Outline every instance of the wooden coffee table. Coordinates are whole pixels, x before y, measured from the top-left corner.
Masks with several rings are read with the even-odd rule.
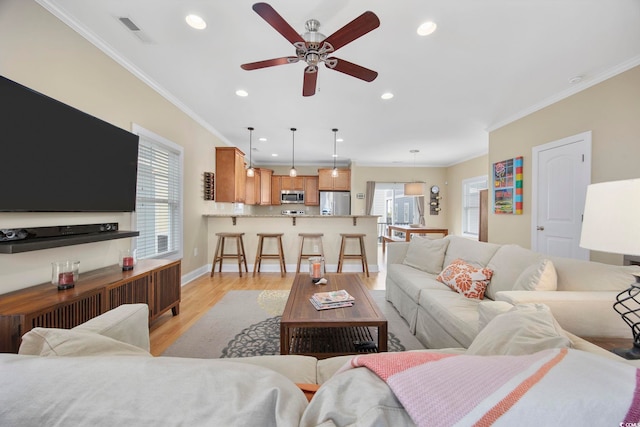
[[[370,293],[357,274],[343,273],[329,273],[324,276],[329,280],[327,285],[314,285],[308,274],[296,274],[281,320],[280,332],[281,354],[299,354],[325,358],[341,355],[387,351],[387,320],[373,300]],[[317,311],[309,300],[314,293],[340,290],[344,289],[355,298],[354,306]],[[377,348],[369,349],[356,348],[355,342],[377,342]]]

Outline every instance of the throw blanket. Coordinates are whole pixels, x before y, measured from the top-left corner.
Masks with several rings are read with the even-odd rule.
[[[474,356],[419,352],[385,353],[359,356],[352,358],[351,367],[367,367],[386,382],[417,426],[520,425],[531,423],[548,426],[555,425],[634,425],[640,421],[640,371],[629,365],[577,350],[563,349],[552,349],[525,356]]]

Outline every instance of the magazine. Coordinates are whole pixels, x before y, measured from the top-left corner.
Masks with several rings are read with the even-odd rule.
[[[316,309],[321,310],[326,309],[352,306],[354,302],[354,298],[345,290],[337,290],[339,291],[322,292],[313,294],[310,300]]]

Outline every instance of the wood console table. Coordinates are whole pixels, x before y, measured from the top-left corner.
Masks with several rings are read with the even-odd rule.
[[[386,247],[386,243],[390,242],[403,241],[409,242],[413,234],[423,235],[430,234],[442,234],[444,237],[448,235],[448,229],[444,228],[415,227],[403,225],[388,225],[387,230],[388,236],[383,236],[382,247],[384,253]],[[404,239],[398,238],[393,236],[394,231],[402,232],[406,235]]]
[[[0,295],[0,352],[17,352],[21,342],[21,336],[35,327],[72,328],[117,306],[128,303],[148,303],[151,322],[171,308],[173,315],[179,314],[179,305],[181,297],[181,261],[159,260],[140,260],[132,271],[124,271],[117,265],[110,266],[80,274],[78,280],[73,288],[59,291],[56,286],[49,283],[34,286]]]

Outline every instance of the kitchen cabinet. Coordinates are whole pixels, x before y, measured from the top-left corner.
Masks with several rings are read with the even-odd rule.
[[[215,196],[215,202],[239,202],[244,203],[246,195],[246,174],[244,158],[244,153],[235,147],[216,147]]]
[[[280,199],[281,191],[281,176],[277,175],[272,175],[271,180],[271,205],[281,205]]]
[[[281,190],[304,190],[304,177],[302,176],[291,177],[286,175],[281,177]]]
[[[269,205],[271,201],[271,188],[272,170],[259,168],[254,168],[254,177],[246,177],[246,182],[245,186],[246,190],[245,204],[250,205]]]
[[[318,169],[319,183],[319,191],[350,191],[350,187],[351,177],[350,169],[338,169],[338,177],[331,177],[332,169]]]
[[[304,203],[305,206],[319,206],[319,180],[318,176],[305,176],[304,179],[305,202]]]

